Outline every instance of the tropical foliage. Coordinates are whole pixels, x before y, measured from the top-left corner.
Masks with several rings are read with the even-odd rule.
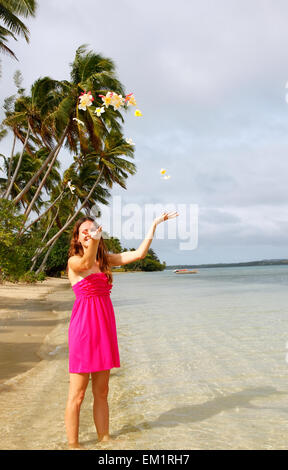
[[[16,73],[14,79],[17,92],[6,99],[4,104],[5,116],[0,129],[0,137],[12,136],[12,146],[10,155],[2,155],[1,168],[4,175],[0,179],[0,195],[3,201],[13,203],[13,214],[19,214],[19,219],[10,239],[12,245],[22,246],[22,251],[30,261],[29,272],[38,274],[44,271],[48,260],[53,258],[55,251],[61,252],[60,245],[69,239],[75,219],[83,215],[89,215],[92,208],[96,203],[109,204],[110,190],[115,183],[125,189],[128,176],[136,173],[136,165],[130,160],[134,158],[134,146],[124,138],[123,127],[124,119],[120,109],[109,107],[101,114],[94,111],[103,105],[101,96],[106,95],[110,90],[125,97],[125,89],[116,76],[114,61],[88,50],[84,44],[78,48],[71,66],[70,80],[55,80],[49,77],[43,77],[34,82],[28,94],[22,87],[22,78],[20,72]],[[71,163],[62,175],[60,170],[59,153],[64,149],[69,152]],[[79,108],[79,96],[90,91],[95,101],[85,110]],[[0,217],[7,215],[7,205],[0,206]],[[5,276],[9,275],[10,269],[5,265]],[[1,255],[0,266],[3,272],[4,263]],[[63,233],[63,239],[59,245],[58,241]],[[111,242],[117,251],[117,243]]]
[[[29,43],[29,30],[19,17],[23,17],[26,18],[30,16],[34,16],[37,8],[37,4],[35,0],[0,0],[0,52],[5,53],[18,60],[15,54],[8,44],[11,39],[17,40],[17,36],[22,36]]]
[[[149,248],[147,254],[144,259],[142,259],[135,261],[135,262],[124,265],[124,270],[127,271],[133,270],[136,271],[161,271],[165,269],[166,265],[166,263],[161,263],[155,252],[152,248]],[[133,251],[136,249],[132,248],[129,250]],[[125,248],[123,251],[127,251]]]

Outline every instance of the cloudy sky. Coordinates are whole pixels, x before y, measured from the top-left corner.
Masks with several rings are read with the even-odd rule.
[[[128,203],[139,207],[143,214],[148,203],[164,209],[174,206],[179,213],[179,218],[166,222],[163,239],[155,237],[151,246],[162,260],[169,264],[191,264],[246,261],[276,258],[287,258],[288,224],[287,178],[288,174],[288,105],[286,101],[288,74],[288,2],[283,0],[178,0],[176,4],[170,0],[137,2],[133,0],[108,0],[104,3],[97,0],[84,0],[77,2],[70,0],[40,0],[36,18],[26,21],[31,33],[30,45],[21,40],[10,44],[19,59],[19,63],[2,55],[1,101],[14,92],[13,77],[15,70],[20,69],[24,78],[24,84],[28,91],[35,78],[48,75],[56,79],[69,79],[69,66],[79,45],[87,44],[89,48],[110,58],[115,62],[118,77],[125,87],[127,93],[133,92],[143,117],[137,119],[132,112],[126,115],[125,134],[136,142],[135,155],[137,174],[128,178],[127,190],[115,187],[112,192],[111,210],[117,197],[121,199],[123,222],[128,219]],[[121,237],[122,247],[138,247],[145,234],[146,219],[143,215],[141,236],[136,239]],[[183,250],[179,245],[192,237],[198,241],[195,247]],[[64,152],[59,155],[63,171],[69,165],[71,157]],[[12,141],[6,138],[1,145],[1,153],[9,152]],[[167,180],[160,179],[160,168],[165,168],[171,177]],[[198,207],[198,217],[188,218],[190,207]],[[168,225],[175,229],[176,237],[168,237]]]

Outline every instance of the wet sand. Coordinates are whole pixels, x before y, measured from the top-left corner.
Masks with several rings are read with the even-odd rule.
[[[48,278],[44,281],[29,285],[22,283],[15,284],[9,283],[0,286],[0,400],[0,450],[42,450],[67,449],[64,416],[69,382],[68,359],[68,327],[75,296],[68,279]],[[85,399],[81,409],[81,422],[80,435],[90,449],[109,447],[109,443],[98,444],[91,408],[92,392],[88,386]],[[117,373],[117,369],[111,369],[109,400],[113,403],[120,390],[113,386]]]
[[[0,333],[1,337],[0,348],[0,384],[11,378],[28,370],[43,358],[38,354],[45,337],[57,324],[57,315],[53,308],[53,304],[47,298],[49,293],[54,292],[62,288],[62,285],[67,284],[66,280],[49,277],[45,281],[34,284],[17,283],[16,284],[9,282],[0,285]]]
[[[89,450],[198,449],[281,450],[287,448],[287,417],[288,403],[287,380],[287,287],[288,271],[277,267],[268,268],[254,269],[210,269],[193,278],[174,276],[174,272],[128,273],[115,273],[112,300],[115,312],[121,367],[112,369],[109,384],[110,442],[98,444],[92,413],[93,397],[90,382],[81,408],[79,441]],[[2,317],[0,342],[6,354],[0,355],[3,367],[0,389],[0,449],[50,450],[67,448],[64,418],[69,382],[68,361],[68,327],[75,296],[68,280],[51,278],[35,286],[14,286],[9,289],[0,287],[1,313]]]

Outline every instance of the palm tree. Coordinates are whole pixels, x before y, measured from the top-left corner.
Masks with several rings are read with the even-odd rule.
[[[115,76],[115,66],[111,60],[87,50],[87,46],[82,45],[77,49],[71,72],[71,81],[56,82],[52,80],[53,85],[46,95],[45,104],[42,108],[43,114],[47,113],[42,122],[42,136],[52,135],[57,143],[52,149],[43,166],[15,199],[15,204],[22,198],[42,172],[47,170],[39,186],[40,190],[45,181],[54,162],[63,144],[72,152],[81,153],[84,159],[92,151],[99,155],[102,142],[112,129],[120,135],[121,129],[118,119],[124,122],[120,111],[109,108],[101,118],[96,116],[95,109],[103,103],[98,94],[103,94],[110,90],[120,94],[124,94],[124,88]],[[78,107],[80,93],[89,90],[95,98],[95,105],[89,107],[87,111],[80,111]],[[36,194],[25,214],[27,218],[32,209],[37,196]],[[75,118],[81,120],[83,124],[76,123]],[[45,169],[50,162],[49,170]],[[51,107],[55,108],[51,113]]]
[[[13,112],[8,104],[6,107],[6,117],[2,123],[11,129],[15,138],[18,138],[23,144],[21,156],[12,178],[10,181],[10,171],[8,175],[7,189],[3,197],[8,199],[14,182],[20,167],[23,155],[27,147],[27,151],[32,157],[34,149],[32,145],[42,146],[50,148],[52,139],[47,136],[47,131],[42,122],[51,105],[53,106],[49,94],[55,86],[55,82],[47,77],[45,77],[36,81],[31,88],[31,96],[25,96],[23,92],[15,101]],[[20,196],[18,194],[15,203],[18,203],[24,193]],[[12,160],[9,161],[12,165]],[[49,101],[49,106],[47,104]]]
[[[25,201],[25,220],[19,232],[19,236],[26,231],[25,222],[35,204],[41,192],[42,187],[47,186],[54,165],[57,165],[57,157],[63,145],[76,155],[73,162],[55,191],[50,186],[50,201],[41,204],[46,206],[44,213],[33,222],[37,225],[43,214],[49,214],[47,228],[40,247],[32,261],[34,267],[36,259],[54,244],[64,231],[67,231],[82,209],[88,210],[98,201],[108,205],[109,192],[104,186],[112,187],[115,182],[126,189],[125,181],[129,175],[136,172],[136,166],[124,157],[134,157],[134,148],[124,140],[121,125],[124,121],[121,112],[110,107],[99,118],[95,113],[96,108],[102,105],[100,94],[105,95],[109,90],[125,96],[123,87],[115,75],[115,66],[111,60],[87,50],[87,46],[80,46],[71,65],[71,81],[55,81],[47,77],[34,84],[31,91],[31,97],[22,97],[15,102],[14,114],[9,114],[5,121],[25,146],[26,138],[25,162],[28,154],[32,159],[39,147],[44,153],[40,163],[30,175],[30,181],[24,178],[17,188],[18,194],[15,195],[15,183],[11,190],[14,204]],[[79,109],[79,94],[89,90],[94,98],[93,104],[84,111]],[[71,195],[68,190],[63,194],[69,179],[76,189],[75,194]],[[59,231],[46,241],[51,228],[55,227],[56,222]],[[21,174],[21,167],[16,171],[15,182]],[[82,120],[82,125],[74,119]],[[14,161],[13,169],[17,168]]]
[[[13,181],[13,185],[11,187],[11,195],[13,199],[20,193],[22,189],[31,179],[31,178],[42,164],[44,159],[47,157],[47,149],[43,148],[35,152],[32,156],[26,152],[22,153],[17,152],[13,157],[12,170],[16,175],[15,168],[20,167],[16,177]],[[51,173],[50,177],[46,182],[44,189],[49,194],[52,188],[61,181],[61,177],[58,171],[60,166],[60,162],[56,162]],[[32,185],[29,192],[27,192],[24,196],[17,204],[20,209],[20,204],[23,208],[25,212],[38,189],[37,180],[34,185]],[[42,198],[42,194],[40,194],[35,205],[35,210],[38,215],[43,207],[44,203]],[[5,158],[4,163],[3,171],[7,174],[10,164],[9,159]],[[7,178],[3,177],[0,180],[0,190],[7,185]],[[21,159],[21,166],[19,167],[19,162]]]
[[[45,246],[38,250],[37,257],[46,249],[51,247],[61,235],[71,224],[80,213],[81,210],[86,207],[91,207],[98,201],[108,205],[108,201],[104,199],[103,189],[100,184],[106,184],[111,188],[115,182],[126,189],[125,180],[129,174],[135,174],[136,170],[135,164],[119,156],[124,155],[134,159],[134,148],[129,144],[119,135],[118,131],[113,129],[107,136],[98,160],[98,164],[95,165],[95,154],[89,154],[84,163],[84,168],[81,168],[78,179],[74,178],[72,181],[78,192],[80,201],[84,199],[79,208],[72,212],[70,217],[66,220],[62,228],[47,242]],[[82,197],[83,190],[85,190],[87,184],[87,191],[85,197]],[[85,174],[87,178],[87,182],[83,177]],[[76,184],[79,180],[79,186]]]
[[[16,40],[18,35],[23,36],[28,43],[29,41],[29,31],[26,25],[20,20],[18,16],[23,16],[26,18],[29,16],[35,16],[37,5],[36,0],[1,0],[0,5],[0,20],[3,22],[0,26],[0,51],[8,54],[12,57],[18,60],[14,52],[7,46],[7,42],[10,37]]]

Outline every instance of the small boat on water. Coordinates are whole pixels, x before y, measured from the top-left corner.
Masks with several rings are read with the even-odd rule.
[[[195,274],[199,271],[196,270],[182,269],[181,269],[175,269],[173,272],[177,274]]]

